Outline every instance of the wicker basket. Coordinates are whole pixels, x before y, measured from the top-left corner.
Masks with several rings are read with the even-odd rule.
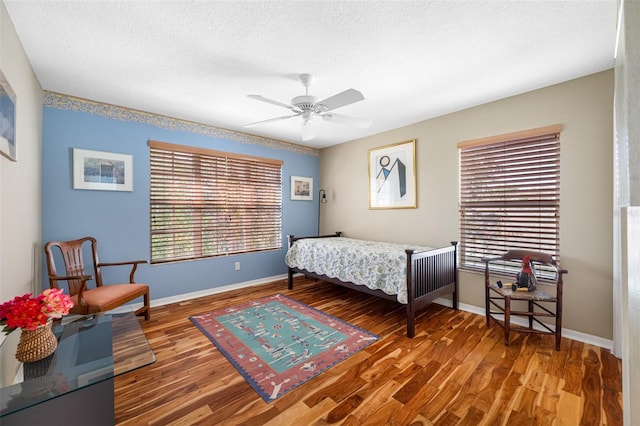
[[[32,331],[28,330],[21,330],[21,334],[15,355],[17,360],[23,362],[32,362],[41,360],[49,356],[56,350],[58,341],[52,330],[52,323],[48,322],[47,324],[43,325]]]

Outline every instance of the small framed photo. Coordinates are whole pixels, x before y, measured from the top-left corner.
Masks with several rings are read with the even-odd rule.
[[[313,200],[313,178],[307,177],[291,176],[291,200]]]
[[[74,189],[98,190],[121,191],[133,191],[133,155],[88,150],[73,148],[73,155]]]
[[[16,96],[1,70],[0,73],[0,153],[12,161],[17,161],[15,132],[16,130]]]
[[[415,139],[369,150],[369,209],[376,209],[416,208],[416,179],[415,156]]]

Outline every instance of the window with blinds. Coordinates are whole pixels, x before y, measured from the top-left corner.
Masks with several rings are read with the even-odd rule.
[[[511,134],[458,143],[460,159],[460,267],[468,269],[484,269],[483,258],[498,256],[510,249],[526,249],[550,253],[555,260],[559,260],[560,160],[560,124]],[[514,273],[520,270],[520,264],[496,264],[497,269],[503,272]],[[554,279],[552,271],[537,271],[540,278]]]
[[[282,161],[150,141],[150,185],[151,263],[156,263],[185,260],[282,248],[282,180],[281,175]]]

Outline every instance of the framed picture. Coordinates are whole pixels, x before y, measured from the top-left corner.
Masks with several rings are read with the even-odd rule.
[[[407,141],[368,150],[369,160],[369,209],[417,208],[416,193],[415,140]]]
[[[0,72],[0,153],[12,161],[17,161],[16,148],[15,128],[16,120],[16,96],[1,70]]]
[[[121,191],[133,191],[133,159],[131,155],[88,150],[73,148],[74,189],[100,190]]]
[[[291,200],[313,200],[313,178],[307,177],[291,176]]]

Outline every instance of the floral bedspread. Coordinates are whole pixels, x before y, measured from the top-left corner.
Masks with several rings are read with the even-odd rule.
[[[390,295],[396,295],[398,302],[406,304],[408,300],[406,284],[406,249],[412,249],[416,251],[432,250],[427,247],[361,240],[342,237],[331,237],[329,238],[313,238],[297,240],[288,251],[285,258],[285,262],[289,267],[303,269],[343,281],[366,286],[371,289],[378,289]]]

